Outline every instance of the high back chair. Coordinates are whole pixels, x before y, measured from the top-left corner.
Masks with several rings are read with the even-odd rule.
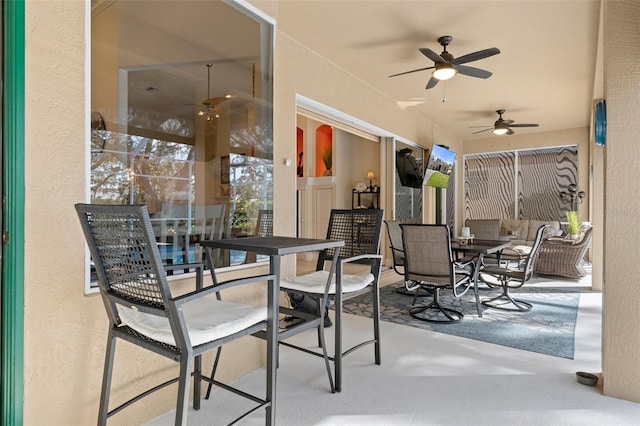
[[[502,289],[502,293],[495,297],[482,300],[482,305],[493,308],[508,311],[525,312],[530,310],[533,306],[528,302],[513,298],[509,293],[510,289],[522,287],[533,275],[535,265],[538,258],[545,231],[550,225],[541,225],[537,231],[535,239],[530,252],[526,258],[515,267],[492,265],[486,266],[481,269],[482,279],[490,285],[499,285]]]
[[[400,225],[404,223],[420,223],[419,219],[398,219],[396,220],[386,220],[384,221],[386,225],[392,256],[393,268],[396,273],[404,277],[404,251],[402,239],[402,233]],[[404,281],[404,285],[396,288],[396,293],[406,295],[415,296],[416,291],[420,291],[420,286],[411,281],[402,280]],[[421,292],[425,295],[431,294],[428,292]]]
[[[332,261],[335,253],[335,249],[324,250],[319,253],[315,272],[288,279],[281,280],[280,288],[290,293],[314,297],[318,302],[318,311],[324,321],[325,307],[332,301],[335,309],[335,353],[330,359],[334,364],[335,381],[329,376],[332,391],[340,392],[342,388],[342,357],[365,345],[373,343],[375,363],[381,365],[379,324],[380,318],[379,295],[379,281],[382,261],[382,257],[379,253],[383,216],[384,212],[380,209],[362,209],[350,210],[332,209],[330,215],[326,239],[344,241],[345,245],[340,250],[337,265],[331,265],[336,271],[333,279],[329,279],[331,275],[327,268]],[[373,339],[361,343],[345,351],[342,350],[342,300],[370,291],[373,299],[373,324],[374,328]],[[354,265],[363,265],[355,270],[346,272],[345,266],[353,269]],[[317,331],[324,334],[324,327],[320,326]],[[325,342],[322,337],[319,342]],[[299,348],[293,345],[286,345]]]
[[[231,287],[257,281],[269,281],[273,286],[274,274],[231,281],[202,288],[202,265],[179,265],[178,268],[195,267],[197,274],[195,291],[176,296],[171,293],[146,207],[139,205],[102,205],[76,204],[75,206],[96,270],[99,288],[109,320],[109,328],[101,394],[98,424],[105,425],[108,417],[153,392],[178,381],[178,392],[175,425],[186,425],[189,395],[188,386],[193,368],[194,384],[194,409],[200,409],[201,380],[220,385],[220,383],[201,374],[201,354],[244,336],[267,328],[267,306],[253,306],[219,301],[219,292]],[[109,411],[109,400],[117,338],[121,339],[179,363],[179,377],[168,381],[138,395]],[[270,407],[271,401],[251,396],[258,406]],[[248,394],[222,384],[225,389],[246,397]]]
[[[216,205],[200,205],[195,207],[194,212],[194,217],[192,221],[191,232],[190,237],[194,239],[192,245],[195,256],[193,260],[199,262],[203,262],[203,249],[196,241],[223,239],[224,235],[224,223],[226,207],[223,203]],[[222,255],[220,250],[217,250],[213,258],[215,265],[220,265],[222,261]]]
[[[262,237],[269,236],[273,236],[273,210],[259,210],[255,233],[254,234]]]
[[[413,305],[409,310],[410,316],[423,321],[441,323],[449,323],[459,321],[464,317],[463,313],[441,305],[440,297],[440,289],[450,288],[455,291],[458,287],[468,287],[471,281],[471,271],[458,269],[452,253],[449,230],[448,225],[412,224],[401,224],[403,244],[405,255],[405,280],[414,282],[421,287],[432,292],[433,297],[430,303],[416,306],[417,294],[414,298]]]

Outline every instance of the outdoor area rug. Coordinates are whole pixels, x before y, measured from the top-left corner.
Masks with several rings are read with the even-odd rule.
[[[464,312],[464,318],[457,323],[443,324],[424,322],[413,318],[407,313],[414,297],[396,293],[395,288],[404,285],[400,282],[380,288],[381,312],[381,319],[386,321],[515,348],[570,359],[574,358],[574,337],[580,292],[541,287],[526,286],[509,292],[517,298],[530,302],[534,307],[528,312],[510,312],[484,308],[482,318],[478,318],[474,295],[470,290],[459,300],[454,297],[450,291],[441,291],[441,305]],[[344,301],[344,312],[371,318],[372,304],[372,296],[368,293]],[[499,294],[499,289],[480,289],[480,300]],[[421,305],[423,301],[431,300],[427,298],[419,297],[416,303]]]

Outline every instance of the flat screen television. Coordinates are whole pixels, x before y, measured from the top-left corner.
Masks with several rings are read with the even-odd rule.
[[[422,158],[417,158],[412,155],[413,151],[409,148],[405,148],[396,152],[396,169],[402,186],[416,188],[422,188],[423,176]]]
[[[439,145],[433,145],[428,160],[424,176],[424,184],[428,186],[440,188],[446,188],[448,184],[449,178],[452,171],[456,155],[456,153],[445,148]]]

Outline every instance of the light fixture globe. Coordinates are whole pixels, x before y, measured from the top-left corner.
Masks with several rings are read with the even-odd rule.
[[[494,128],[493,133],[497,135],[503,135],[507,133],[508,132],[508,128],[503,126],[499,126]]]
[[[455,68],[452,65],[444,63],[446,64],[437,64],[434,72],[433,73],[433,77],[439,80],[447,80],[455,76],[457,72]]]

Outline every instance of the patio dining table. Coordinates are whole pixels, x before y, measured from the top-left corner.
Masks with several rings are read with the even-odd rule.
[[[486,255],[497,254],[499,258],[505,248],[507,248],[512,244],[508,241],[492,240],[475,240],[471,242],[462,243],[456,240],[451,240],[451,247],[452,251],[466,255],[474,255],[474,271],[472,281],[473,283],[477,309],[479,317],[482,317],[482,310],[479,298],[478,287],[478,279],[483,259]]]

